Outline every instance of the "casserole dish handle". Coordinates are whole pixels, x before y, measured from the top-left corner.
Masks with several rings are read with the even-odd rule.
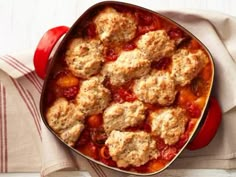
[[[208,145],[210,142],[214,137],[217,131],[220,124],[222,115],[220,107],[218,101],[213,97],[211,97],[209,101],[209,106],[206,114],[206,118],[203,124],[203,125],[194,137],[194,139],[188,144],[187,148],[190,150],[194,150],[202,148]],[[65,34],[69,29],[68,27],[64,26],[60,26],[51,29],[46,32],[43,36],[39,42],[35,51],[34,58],[34,64],[35,70],[38,76],[43,79],[45,78],[48,63],[51,52],[54,47],[63,34]]]
[[[212,97],[210,97],[208,110],[206,110],[207,112],[206,117],[202,126],[192,141],[187,145],[187,149],[192,150],[194,150],[202,148],[208,145],[214,137],[219,127],[220,123],[222,119],[222,114],[220,106],[216,98]]]
[[[63,26],[58,26],[47,31],[43,36],[39,42],[34,54],[34,63],[35,71],[40,78],[44,79],[46,75],[47,66],[50,54],[57,42],[61,37],[64,34],[69,30],[69,27]]]

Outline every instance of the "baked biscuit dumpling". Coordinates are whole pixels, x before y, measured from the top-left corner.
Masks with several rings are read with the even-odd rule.
[[[107,44],[117,44],[123,42],[127,42],[134,38],[136,33],[137,24],[136,23],[135,17],[130,14],[126,14],[117,12],[115,9],[109,7],[100,12],[98,16],[97,15],[94,21],[95,22],[98,35],[101,41],[105,42]]]
[[[63,141],[70,146],[74,146],[80,135],[84,128],[84,124],[83,124],[79,122],[79,123],[76,124],[72,126],[67,130],[63,132],[60,136]]]
[[[175,42],[169,38],[169,37],[165,30],[155,30],[157,31],[152,31],[148,32],[141,36],[139,40],[137,42],[137,46],[141,51],[145,53],[150,60],[158,61],[159,60],[164,57],[170,57],[173,53],[175,49]]]
[[[136,50],[122,52],[116,61],[105,64],[102,73],[110,78],[110,81],[112,85],[118,86],[122,85],[131,80],[142,76],[147,74],[149,71],[151,62],[145,56],[144,54],[137,49],[134,49]]]
[[[162,138],[164,139],[165,144],[172,145],[179,141],[181,135],[184,133],[186,124],[188,120],[187,116],[184,109],[178,107],[176,108],[167,108],[159,112],[153,112],[150,114],[151,120],[151,126],[152,132],[154,135],[158,135]]]
[[[79,93],[78,93],[77,97],[76,97],[79,108],[86,116],[98,114],[103,112],[103,110],[107,107],[109,103],[111,98],[110,93],[110,91],[102,85],[103,78],[101,77],[91,77],[91,78],[82,82]]]
[[[178,51],[177,52],[177,53],[172,56],[172,59],[173,61],[171,74],[172,76],[175,80],[176,84],[178,84],[181,86],[183,86],[190,83],[192,79],[196,77],[197,75],[207,63],[207,57],[205,53],[201,50],[196,51],[195,53],[191,53],[187,50],[186,49],[182,49]]]
[[[68,102],[65,98],[58,98],[53,104],[47,111],[46,115],[47,121],[49,125],[62,139],[65,142],[70,146],[73,146],[79,137],[81,132],[84,128],[83,122],[84,120],[84,116],[82,112],[78,109],[76,105],[73,104]]]
[[[65,60],[68,66],[68,67],[75,76],[86,79],[93,75],[98,73],[100,71],[102,62],[104,61],[102,53],[103,51],[103,46],[102,46],[100,41],[95,39],[87,39],[75,38],[77,39],[73,39],[67,49],[66,54]]]
[[[157,103],[161,105],[169,105],[173,103],[175,99],[176,92],[175,87],[175,83],[173,79],[171,78],[169,73],[167,72],[154,70],[151,74],[144,76],[139,79],[136,80],[134,84],[133,91],[139,100],[143,101],[147,103],[155,104]]]
[[[142,131],[136,132],[128,132],[112,131],[105,143],[108,146],[110,155],[114,161],[116,161],[118,167],[127,167],[130,165],[137,167],[142,165],[152,159],[156,159],[159,155],[159,152],[156,147],[156,141],[152,139],[151,135],[147,133]]]
[[[135,102],[131,102],[117,103],[113,104],[106,109],[103,114],[103,124],[106,133],[109,134],[113,130],[119,130],[121,131],[128,127],[132,127],[137,125],[141,123],[145,118],[145,107],[143,103],[139,101],[133,101]]]

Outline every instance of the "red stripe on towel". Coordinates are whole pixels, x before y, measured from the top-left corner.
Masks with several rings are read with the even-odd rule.
[[[5,140],[3,145],[5,149],[5,153],[4,156],[5,154],[5,160],[4,158],[5,162],[4,160],[5,167],[4,171],[5,173],[8,172],[8,151],[7,136],[7,123],[6,108],[6,90],[4,86],[3,88],[3,106],[4,110],[3,108],[4,112],[3,110],[4,124],[4,140]]]
[[[88,161],[90,165],[94,170],[99,177],[104,177],[102,173],[99,171],[95,165],[95,163],[90,161],[89,159]]]
[[[103,175],[105,177],[107,177],[106,173],[105,173],[101,167],[102,166],[100,166],[97,164],[95,164],[100,171]]]

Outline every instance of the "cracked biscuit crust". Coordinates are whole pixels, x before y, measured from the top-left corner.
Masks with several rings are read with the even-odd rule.
[[[108,44],[117,44],[123,42],[127,42],[134,38],[136,33],[136,30],[137,26],[135,18],[130,14],[125,14],[117,12],[115,9],[111,8],[106,8],[96,17],[94,21],[96,25],[97,31],[98,34],[101,41]]]
[[[127,167],[130,165],[138,167],[144,164],[150,160],[152,159],[156,159],[160,154],[156,147],[156,141],[151,138],[150,134],[147,133],[142,131],[136,132],[128,132],[112,131],[105,143],[108,147],[109,148],[109,152],[113,160],[116,161],[118,167]]]

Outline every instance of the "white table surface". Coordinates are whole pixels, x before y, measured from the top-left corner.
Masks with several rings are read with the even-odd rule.
[[[12,52],[22,51],[30,49],[34,49],[37,43],[41,37],[49,28],[54,27],[60,25],[66,25],[71,26],[78,17],[90,6],[100,1],[96,0],[0,0],[0,54],[6,54]],[[133,0],[133,4],[134,3],[154,10],[161,9],[172,9],[191,8],[209,10],[214,10],[222,12],[236,16],[236,9],[235,11],[236,4],[236,0]],[[127,2],[132,2],[131,0],[124,0]]]
[[[0,55],[9,54],[12,52],[21,52],[34,49],[44,32],[53,27],[63,25],[71,26],[78,17],[90,6],[100,1],[96,0],[0,0]],[[192,8],[196,9],[211,10],[217,11],[229,14],[236,17],[236,0],[148,0],[137,0],[133,1],[129,0],[124,1],[136,4],[154,10]],[[156,176],[169,177],[232,177],[236,177],[236,169],[232,170],[204,169],[186,169],[176,170],[170,169],[161,174]],[[40,177],[39,172],[33,173],[18,173],[0,174],[0,177]],[[86,172],[61,172],[49,176],[52,177],[58,177],[62,176],[75,177],[79,177],[88,176]]]

